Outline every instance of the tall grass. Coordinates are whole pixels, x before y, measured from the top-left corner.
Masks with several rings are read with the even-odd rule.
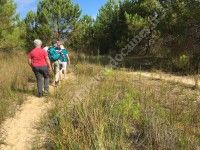
[[[21,104],[22,104],[25,98],[24,92],[27,92],[28,88],[28,80],[32,78],[32,74],[30,68],[29,69],[27,63],[26,59],[26,55],[24,53],[18,54],[20,53],[8,53],[10,54],[1,53],[0,56],[0,106],[0,123],[4,120],[6,116],[11,115],[15,112],[16,108]]]
[[[199,103],[195,101],[198,98],[199,92],[183,87],[159,81],[151,80],[136,76],[127,75],[127,73],[122,71],[115,71],[87,64],[79,64],[75,66],[75,70],[77,77],[77,81],[73,81],[69,80],[63,84],[52,99],[55,103],[55,108],[50,111],[49,116],[46,120],[46,124],[48,137],[46,148],[59,149],[113,149],[139,149],[143,150],[162,149],[179,150],[186,149],[196,149],[200,146],[199,127],[200,120],[198,107]],[[100,72],[103,72],[104,78],[94,85],[91,85],[82,99],[74,104],[72,101],[76,93],[81,87],[89,82],[91,78]]]

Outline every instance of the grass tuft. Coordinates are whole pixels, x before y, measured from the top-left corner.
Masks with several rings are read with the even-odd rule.
[[[144,149],[148,150],[157,149],[181,149],[198,149],[200,140],[199,135],[200,131],[199,126],[200,119],[199,114],[198,104],[195,103],[197,98],[198,98],[199,92],[182,86],[155,80],[151,80],[140,76],[134,75],[132,76],[125,71],[111,70],[88,64],[76,64],[75,69],[77,80],[75,81],[69,80],[65,82],[52,99],[56,105],[50,112],[48,117],[45,122],[47,129],[48,141],[53,149],[139,149]],[[102,71],[104,78],[98,81],[98,84],[90,85],[90,86],[84,96],[80,101],[72,102],[73,99],[77,91],[81,88],[87,85],[91,78],[95,76]]]

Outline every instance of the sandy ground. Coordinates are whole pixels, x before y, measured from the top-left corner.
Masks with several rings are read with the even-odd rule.
[[[189,76],[177,76],[169,74],[163,73],[143,72],[131,72],[127,74],[134,75],[140,75],[144,77],[152,79],[161,80],[165,81],[170,82],[181,84],[188,86],[192,86],[191,87],[195,86],[195,82],[193,77]]]
[[[38,98],[34,96],[28,96],[26,101],[16,113],[14,117],[6,119],[4,123],[2,124],[1,131],[4,142],[5,143],[0,146],[0,149],[5,150],[28,150],[32,148],[32,143],[34,139],[38,134],[37,125],[41,120],[41,119],[48,111],[54,105],[50,102],[46,102],[45,98]],[[69,76],[65,79],[74,78],[74,75],[71,73],[67,75]],[[53,86],[50,87],[50,92],[52,93],[55,91]]]
[[[47,111],[51,106],[51,102],[46,103],[44,98],[38,98],[33,96],[29,96],[28,98],[27,96],[27,101],[23,104],[21,108],[16,114],[14,118],[10,118],[5,121],[2,126],[3,131],[5,139],[5,143],[6,145],[1,146],[1,149],[6,150],[24,150],[31,149],[32,140],[35,136],[37,134],[37,130],[36,126],[38,122],[39,124],[40,119]]]

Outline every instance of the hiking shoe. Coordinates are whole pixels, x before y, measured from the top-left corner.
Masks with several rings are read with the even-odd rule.
[[[52,85],[52,86],[57,87],[59,85],[59,81],[54,81]]]
[[[39,93],[38,96],[40,98],[44,95],[41,93]]]
[[[55,81],[55,86],[58,86],[59,85],[59,81]]]

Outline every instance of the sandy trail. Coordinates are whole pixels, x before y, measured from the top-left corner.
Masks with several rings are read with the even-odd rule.
[[[147,78],[161,80],[169,82],[178,83],[176,84],[181,84],[192,87],[195,86],[195,82],[193,77],[189,76],[177,76],[169,74],[163,73],[143,72],[131,72],[127,74],[134,75],[140,76],[138,75],[140,75]]]
[[[37,133],[36,124],[39,123],[40,119],[47,111],[51,106],[51,102],[46,103],[44,98],[39,99],[39,98],[31,96],[29,96],[28,98],[27,96],[27,101],[23,104],[21,108],[16,114],[14,118],[10,118],[5,121],[2,126],[3,132],[4,132],[5,142],[7,144],[2,146],[1,149],[8,150],[24,150],[31,149],[32,140],[35,136]]]
[[[5,150],[28,150],[32,148],[32,143],[34,139],[38,134],[37,125],[41,120],[42,117],[47,113],[49,109],[51,109],[53,105],[52,102],[48,102],[43,98],[38,98],[34,96],[28,96],[27,99],[21,107],[16,113],[14,117],[6,119],[1,128],[2,138],[3,138],[5,143],[3,143],[5,144],[0,146],[0,149]],[[73,78],[74,76],[71,72],[66,78],[66,80],[70,78]],[[53,93],[55,88],[51,86],[50,89],[50,93]]]

